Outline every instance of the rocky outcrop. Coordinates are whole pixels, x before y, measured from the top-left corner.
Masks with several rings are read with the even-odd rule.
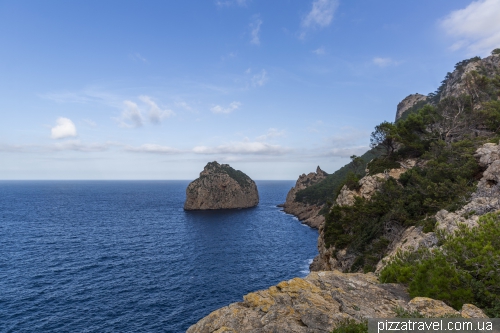
[[[486,143],[476,151],[475,157],[477,158],[480,166],[485,169],[482,177],[478,183],[476,190],[472,195],[468,203],[458,210],[454,212],[449,212],[443,209],[438,212],[434,217],[436,220],[436,229],[442,230],[446,233],[450,234],[458,229],[459,224],[464,224],[470,227],[476,227],[480,216],[500,209],[500,145],[492,143]],[[438,240],[434,232],[424,233],[421,227],[410,227],[402,232],[399,237],[395,238],[389,248],[388,254],[377,265],[376,273],[379,273],[383,268],[398,251],[414,251],[421,247],[425,247],[429,248],[437,246]]]
[[[476,71],[487,76],[492,77],[499,73],[500,63],[500,55],[492,55],[483,59],[479,59],[467,61],[464,65],[456,67],[456,68],[453,72],[448,74],[442,91],[440,99],[442,99],[450,96],[457,97],[462,94],[472,95],[469,86],[470,82],[468,76],[472,71]]]
[[[318,183],[329,175],[318,166],[316,172],[312,172],[307,175],[303,174],[298,178],[294,187],[288,192],[285,203],[281,205],[286,213],[294,215],[303,223],[313,228],[318,229],[324,222],[324,216],[318,214],[323,207],[322,205],[313,205],[295,201],[295,196],[297,192],[310,186]]]
[[[265,290],[258,291],[245,295],[242,302],[234,303],[213,312],[188,329],[186,333],[207,333],[224,332],[253,333],[276,332],[299,333],[329,333],[342,321],[346,319],[362,320],[368,318],[391,318],[396,316],[395,308],[399,308],[411,312],[416,311],[423,315],[433,316],[450,315],[460,315],[457,311],[440,301],[422,297],[411,300],[404,286],[397,284],[381,284],[373,273],[364,274],[358,273],[347,274],[336,271],[313,272],[303,279],[297,278],[282,282]],[[467,304],[463,306],[462,313],[466,314],[471,318],[481,318],[485,317],[484,313],[474,305]]]
[[[412,94],[403,99],[397,106],[396,118],[395,119],[396,121],[401,118],[404,113],[409,109],[416,105],[418,103],[427,99],[427,96],[416,93],[417,94]]]
[[[401,167],[396,169],[386,170],[386,172],[373,175],[368,175],[362,178],[358,183],[361,187],[357,190],[351,190],[344,185],[336,199],[336,205],[343,206],[353,206],[356,197],[361,197],[368,200],[372,197],[384,182],[390,177],[398,180],[403,173],[421,163],[415,159],[408,159],[399,163]],[[348,254],[344,249],[337,250],[332,247],[327,248],[324,242],[324,228],[322,225],[319,230],[318,245],[318,250],[319,254],[314,258],[310,266],[310,271],[336,270],[335,269],[344,271],[349,269],[356,256]],[[405,230],[394,226],[392,233],[394,238]]]
[[[245,208],[253,207],[257,205],[259,201],[259,197],[257,187],[254,181],[241,171],[233,169],[227,164],[220,164],[215,161],[207,164],[204,169],[200,174],[200,177],[189,184],[186,190],[186,200],[184,206],[184,210],[203,210],[222,209]]]

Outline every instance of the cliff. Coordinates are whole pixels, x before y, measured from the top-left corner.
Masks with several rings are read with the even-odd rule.
[[[285,203],[281,205],[286,213],[294,215],[303,223],[313,228],[318,229],[324,222],[324,216],[319,214],[320,210],[324,207],[322,205],[305,203],[296,201],[296,193],[310,186],[318,183],[326,178],[329,175],[318,166],[316,172],[312,172],[307,175],[303,174],[298,178],[294,187],[288,192]]]
[[[422,297],[411,299],[404,287],[399,284],[381,284],[373,273],[367,274],[356,273],[348,274],[337,271],[325,271],[323,272],[313,272],[303,279],[297,278],[282,282],[267,289],[245,295],[242,302],[234,303],[213,312],[188,329],[186,333],[237,333],[250,332],[254,333],[275,332],[300,333],[329,333],[346,319],[361,320],[368,318],[395,318],[397,309],[432,317],[445,316],[461,316],[465,318],[488,318],[480,309],[470,304],[464,304],[460,312],[448,306],[444,302]]]
[[[201,210],[222,209],[247,208],[256,206],[259,202],[259,197],[257,187],[255,183],[252,179],[242,172],[234,169],[227,164],[220,164],[215,161],[207,164],[204,169],[200,174],[200,177],[189,184],[186,190],[186,200],[184,206],[184,210]]]

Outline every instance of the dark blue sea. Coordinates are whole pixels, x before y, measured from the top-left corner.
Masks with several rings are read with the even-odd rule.
[[[316,255],[317,232],[303,225],[292,216],[284,214],[276,205],[284,202],[288,190],[294,185],[294,181],[257,181],[261,201],[256,208],[205,212],[184,212],[183,205],[188,181],[0,181],[0,332],[182,332],[215,309],[241,300],[244,294],[271,286],[283,280],[308,274],[308,262]]]

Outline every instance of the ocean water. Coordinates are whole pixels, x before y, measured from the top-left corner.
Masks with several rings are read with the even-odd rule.
[[[295,218],[280,211],[275,205],[284,202],[287,191],[295,184],[291,181],[257,181],[261,201],[257,207],[248,209],[202,212],[184,212],[183,205],[188,181],[1,181],[0,186],[0,332],[182,332],[215,309],[241,300],[244,294],[271,286],[283,280],[308,274],[308,263],[316,254],[317,231],[304,226]]]

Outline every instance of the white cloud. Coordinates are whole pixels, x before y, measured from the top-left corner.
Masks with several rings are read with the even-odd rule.
[[[332,22],[335,11],[339,4],[339,0],[314,0],[312,4],[312,8],[311,10],[302,21],[302,27],[314,27],[316,26],[321,27],[326,27]]]
[[[92,120],[88,119],[83,119],[83,122],[89,126],[92,127],[97,127],[97,123]]]
[[[77,133],[75,125],[70,119],[62,117],[61,117],[56,120],[57,125],[52,128],[51,131],[51,138],[56,139],[60,139],[70,137],[76,137]]]
[[[233,6],[231,5],[246,6],[248,1],[249,0],[231,0],[221,1],[219,0],[215,2],[217,6],[223,7],[224,6]]]
[[[449,48],[453,50],[466,49],[470,55],[488,55],[491,50],[500,46],[500,4],[498,0],[481,0],[473,2],[463,9],[453,11],[439,22],[446,32],[446,33],[456,39],[453,45]]]
[[[160,124],[163,119],[168,118],[175,115],[175,113],[171,110],[167,109],[163,110],[158,107],[158,105],[148,96],[142,95],[138,97],[141,101],[149,106],[149,112],[148,116],[150,121],[155,124]]]
[[[108,150],[110,143],[103,143],[105,144],[97,143],[91,143],[89,144],[83,143],[78,140],[71,140],[64,142],[55,144],[47,148],[51,150],[60,151],[67,151],[67,150],[83,152],[100,152]]]
[[[223,114],[228,114],[238,109],[242,104],[239,102],[233,101],[233,102],[229,104],[229,106],[225,108],[219,105],[217,105],[213,106],[210,110],[214,113],[218,114],[222,113]]]
[[[368,146],[356,146],[358,147],[340,148],[334,148],[329,150],[321,156],[336,157],[349,157],[353,155],[357,155],[359,156],[363,154],[370,149],[369,148]]]
[[[180,153],[181,151],[177,149],[166,146],[162,146],[157,144],[144,144],[138,147],[127,146],[125,149],[128,151],[133,152],[147,153],[168,154],[173,154]]]
[[[275,128],[270,128],[266,134],[259,136],[255,139],[258,141],[265,141],[271,138],[282,137],[285,135],[285,130],[279,130]]]
[[[252,77],[252,85],[255,87],[259,86],[263,86],[268,80],[268,78],[266,70],[263,69],[260,73],[256,74]]]
[[[141,54],[137,53],[133,53],[135,54],[131,55],[132,59],[141,61],[145,63],[147,63],[148,62],[146,58],[144,58]]]
[[[251,34],[251,38],[250,42],[253,44],[258,45],[260,45],[260,35],[259,37],[260,32],[260,28],[263,22],[260,18],[255,18],[253,22],[250,23]]]
[[[290,150],[278,145],[272,145],[262,142],[252,142],[244,141],[242,142],[231,142],[231,143],[214,147],[200,146],[193,148],[193,152],[199,154],[245,154],[268,155],[280,155],[284,154]]]
[[[388,58],[375,57],[372,61],[374,64],[380,67],[385,67],[393,65],[398,65],[399,63],[399,62],[392,60],[394,59]]]
[[[312,51],[314,53],[318,55],[325,55],[326,53],[325,49],[323,48],[325,47],[321,47],[317,49]]]
[[[139,109],[137,104],[128,100],[123,101],[124,108],[120,117],[116,119],[121,127],[131,128],[133,127],[137,128],[143,126],[143,120],[141,112]]]

